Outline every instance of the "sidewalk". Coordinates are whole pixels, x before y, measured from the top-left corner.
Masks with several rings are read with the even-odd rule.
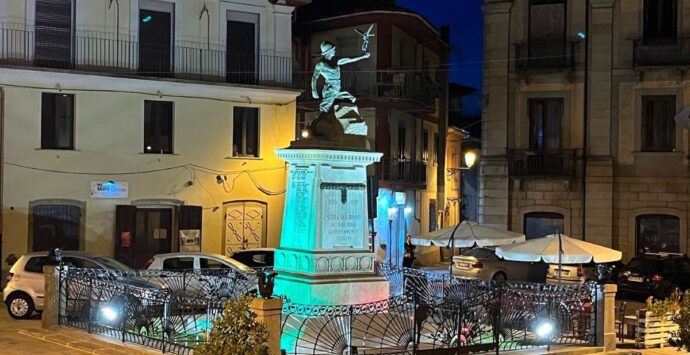
[[[41,328],[40,316],[36,316],[31,319],[19,321],[11,319],[8,315],[4,307],[0,307],[0,353],[7,355],[40,355],[57,354],[61,355],[74,354],[123,355],[130,354],[141,355],[160,354],[160,352],[131,344],[123,344],[118,341],[92,335],[84,332],[62,327],[46,330]]]

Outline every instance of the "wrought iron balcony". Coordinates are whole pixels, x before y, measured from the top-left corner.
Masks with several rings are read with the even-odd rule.
[[[541,42],[535,41],[516,45],[515,52],[515,66],[518,71],[537,70],[555,70],[572,69],[575,67],[576,47],[578,42],[567,42],[563,41],[559,42],[545,41]]]
[[[343,70],[341,74],[341,88],[359,98],[376,98],[405,99],[412,100],[427,106],[435,105],[436,99],[440,97],[441,87],[439,83],[431,79],[428,75],[420,73],[383,70],[370,72],[364,71],[349,71]],[[311,94],[311,86],[312,72],[295,74],[294,82],[305,91],[300,99],[304,101],[314,100]]]
[[[540,151],[517,149],[512,149],[509,153],[509,162],[510,174],[513,176],[534,176],[571,177],[575,175],[576,154],[576,150]]]
[[[633,62],[636,67],[643,66],[675,66],[690,65],[690,38],[674,38],[670,39],[646,40],[640,39],[633,41]]]
[[[409,160],[402,160],[395,158],[383,157],[380,163],[377,163],[376,167],[378,176],[381,180],[396,183],[401,183],[413,185],[426,185],[427,179],[427,163]]]
[[[109,33],[98,33],[90,32],[86,35],[78,35],[57,39],[53,42],[41,32],[37,40],[35,31],[0,28],[0,65],[9,65],[37,67],[151,77],[166,77],[192,80],[283,87],[292,87],[292,61],[290,57],[250,54],[228,53],[224,48],[204,43],[189,43],[185,46],[179,45],[170,46],[143,43]]]

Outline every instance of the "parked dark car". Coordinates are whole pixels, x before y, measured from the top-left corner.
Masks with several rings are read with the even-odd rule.
[[[254,249],[239,250],[234,252],[230,257],[231,258],[238,261],[251,268],[273,267],[274,263],[274,248],[258,248]]]
[[[624,297],[634,296],[645,298],[651,295],[657,298],[663,298],[668,297],[675,288],[679,288],[683,290],[690,288],[690,260],[684,254],[658,253],[647,253],[633,258],[621,271],[618,276],[618,286],[619,296]]]

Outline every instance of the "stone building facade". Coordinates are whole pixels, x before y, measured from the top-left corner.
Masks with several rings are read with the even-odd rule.
[[[688,131],[677,125],[673,118],[690,103],[690,43],[686,37],[690,32],[690,0],[484,0],[485,48],[482,149],[479,216],[481,222],[528,234],[528,239],[556,231],[623,251],[625,259],[645,251],[686,253],[688,245]]]

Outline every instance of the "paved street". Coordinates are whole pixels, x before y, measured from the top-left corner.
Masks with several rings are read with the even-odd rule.
[[[18,355],[29,354],[33,355],[56,354],[100,354],[105,355],[144,354],[157,354],[161,353],[143,348],[129,345],[124,346],[115,341],[94,336],[75,330],[63,328],[58,328],[48,331],[42,329],[40,316],[35,316],[29,320],[18,321],[10,318],[4,306],[0,306],[0,346],[0,353],[4,355]]]

